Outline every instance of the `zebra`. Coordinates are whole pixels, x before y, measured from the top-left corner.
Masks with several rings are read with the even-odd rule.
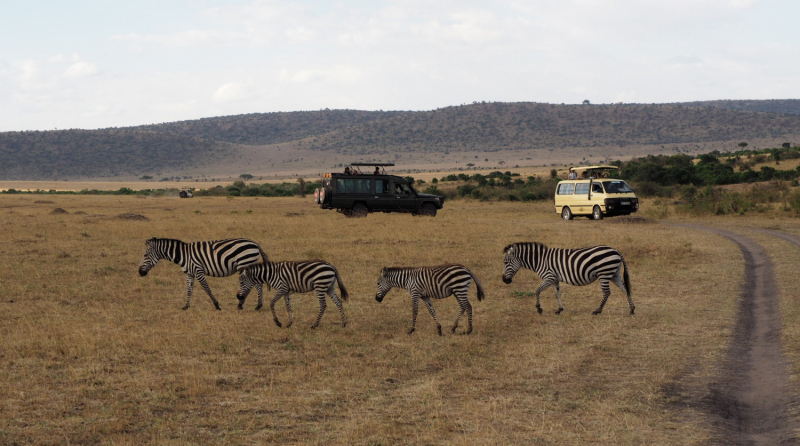
[[[213,295],[206,280],[206,276],[215,277],[227,277],[237,272],[239,268],[258,262],[260,257],[264,262],[268,261],[266,253],[262,250],[258,244],[250,240],[241,238],[187,243],[174,239],[159,239],[154,237],[146,241],[146,251],[139,267],[139,274],[143,277],[162,259],[167,259],[180,266],[187,276],[187,298],[183,311],[189,308],[195,278],[199,282],[212,301],[216,309],[220,310],[219,304]],[[260,284],[258,288],[259,298],[263,294]]]
[[[628,267],[622,254],[608,246],[598,246],[575,249],[566,249],[550,248],[540,243],[513,243],[504,248],[504,262],[503,283],[510,284],[514,276],[521,267],[534,270],[543,281],[536,291],[536,307],[539,314],[543,312],[540,303],[540,293],[549,286],[554,287],[559,307],[554,313],[559,314],[563,311],[559,282],[563,282],[571,285],[582,286],[588,285],[599,279],[603,295],[600,305],[592,314],[600,314],[610,294],[609,282],[613,282],[621,290],[626,293],[630,309],[630,315],[634,314],[635,306],[632,299]],[[620,274],[624,266],[624,274]]]
[[[348,300],[348,293],[336,268],[327,262],[319,260],[302,261],[266,262],[249,265],[240,269],[239,288],[236,296],[239,301],[239,310],[243,305],[246,298],[253,286],[259,287],[259,292],[262,282],[276,289],[276,293],[270,303],[270,308],[275,322],[278,327],[282,326],[275,312],[275,304],[280,298],[284,297],[288,315],[287,329],[292,326],[292,313],[289,292],[301,293],[316,292],[320,309],[316,320],[310,328],[314,329],[318,327],[322,316],[326,308],[326,294],[330,296],[340,313],[342,321],[342,327],[346,327],[347,321],[342,304],[342,300]],[[341,299],[336,295],[335,286],[337,282],[341,293]],[[262,306],[262,299],[260,291],[257,309]]]
[[[376,299],[379,304],[393,287],[408,289],[412,303],[412,327],[408,332],[409,336],[415,331],[420,299],[424,302],[436,323],[438,334],[442,336],[442,330],[430,298],[441,299],[455,295],[461,310],[450,331],[454,333],[462,316],[466,311],[468,318],[468,328],[465,334],[471,334],[473,327],[472,306],[468,299],[468,289],[474,279],[477,289],[477,297],[479,301],[483,300],[485,295],[480,283],[470,270],[460,264],[447,264],[438,266],[422,267],[399,267],[383,268],[378,279]]]

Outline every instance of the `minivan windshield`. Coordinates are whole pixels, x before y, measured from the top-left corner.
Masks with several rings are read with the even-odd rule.
[[[615,180],[617,181],[603,181],[603,184],[607,193],[634,193],[633,189],[626,183],[623,181]]]

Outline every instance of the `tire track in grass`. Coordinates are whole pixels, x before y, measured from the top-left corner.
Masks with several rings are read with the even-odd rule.
[[[688,228],[709,231],[725,237],[737,244],[743,254],[745,262],[745,279],[736,323],[732,335],[731,344],[721,365],[719,376],[702,391],[697,405],[706,412],[712,425],[716,428],[715,443],[730,445],[764,445],[799,444],[794,432],[800,425],[793,414],[798,400],[791,389],[789,366],[782,354],[781,336],[781,317],[774,271],[769,257],[761,246],[745,236],[724,230],[696,225],[680,225]]]

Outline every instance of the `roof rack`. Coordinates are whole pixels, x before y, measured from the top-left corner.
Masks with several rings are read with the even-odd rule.
[[[360,163],[350,163],[351,166],[367,166],[380,167],[384,167],[395,166],[395,164],[393,163],[364,163],[358,162]]]

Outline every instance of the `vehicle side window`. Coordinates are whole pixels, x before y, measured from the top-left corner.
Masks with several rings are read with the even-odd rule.
[[[378,194],[389,194],[389,183],[387,180],[381,179],[376,179],[375,182],[375,193]]]
[[[603,187],[602,187],[601,183],[593,183],[592,186],[592,192],[595,193],[604,193]]]
[[[371,179],[354,179],[354,189],[355,193],[371,193]]]
[[[400,195],[407,194],[411,194],[411,192],[410,188],[407,184],[401,183],[396,183],[394,184],[395,188],[395,193]]]
[[[588,194],[589,190],[589,183],[577,183],[579,184],[575,184],[575,194],[578,195],[583,195]]]
[[[575,183],[565,183],[559,185],[557,193],[559,195],[569,195],[573,194],[575,186]]]
[[[336,191],[339,193],[353,193],[353,181],[350,179],[336,179]]]

